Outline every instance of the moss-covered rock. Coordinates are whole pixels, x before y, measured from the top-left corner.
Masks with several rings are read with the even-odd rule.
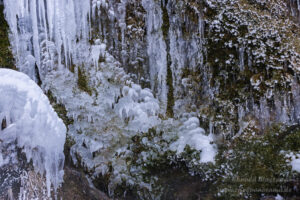
[[[182,99],[187,102],[186,109],[192,111],[196,107],[204,124],[208,124],[210,119],[213,123],[214,133],[224,133],[229,137],[241,129],[241,121],[246,121],[239,111],[242,107],[248,116],[252,115],[253,120],[260,121],[259,109],[265,109],[264,113],[269,112],[271,116],[266,123],[262,121],[257,124],[256,128],[257,132],[263,132],[265,127],[280,121],[280,112],[273,112],[277,109],[275,103],[283,105],[287,98],[295,99],[298,97],[292,96],[292,84],[299,84],[299,80],[295,78],[298,74],[297,63],[299,63],[299,31],[299,27],[291,19],[285,4],[281,1],[270,1],[270,5],[262,1],[240,1],[232,0],[220,1],[204,0],[202,1],[177,1],[178,6],[171,7],[171,14],[180,13],[185,20],[189,22],[190,26],[183,24],[178,26],[184,27],[182,33],[185,42],[195,37],[195,26],[199,25],[199,17],[203,18],[204,32],[202,38],[204,60],[202,65],[192,66],[188,65],[181,70],[181,75],[187,86],[178,92],[181,85],[179,80],[175,86],[176,90],[175,101]],[[293,119],[293,102],[287,109],[287,118]],[[198,11],[198,22],[195,16]]]
[[[16,69],[13,56],[11,51],[10,46],[8,34],[9,28],[7,23],[5,19],[3,9],[4,11],[4,6],[2,5],[0,5],[0,25],[1,23],[0,30],[0,67],[5,68]]]

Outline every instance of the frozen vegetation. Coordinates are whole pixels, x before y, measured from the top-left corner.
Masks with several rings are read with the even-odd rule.
[[[128,165],[128,160],[135,157],[130,146],[134,145],[131,138],[138,137],[142,137],[143,133],[147,133],[149,129],[156,128],[161,126],[162,120],[158,116],[161,111],[158,100],[154,98],[151,90],[142,88],[131,81],[124,71],[107,51],[99,52],[107,61],[99,64],[99,71],[93,67],[87,68],[84,76],[90,77],[91,82],[89,87],[94,88],[90,96],[87,92],[83,92],[78,87],[77,77],[72,73],[67,70],[58,72],[50,72],[46,78],[44,87],[46,91],[51,91],[56,98],[58,103],[62,103],[66,108],[68,112],[68,116],[74,120],[73,124],[69,125],[69,136],[75,143],[72,147],[70,153],[75,164],[80,165],[93,173],[91,177],[95,178],[111,173],[109,191],[112,196],[116,186],[123,183],[125,179],[127,185],[139,185],[148,189],[152,187],[148,182],[143,183],[142,176],[132,176],[132,170],[137,170],[140,174],[145,173],[141,166],[132,166]],[[176,152],[180,155],[187,144],[192,148],[203,152],[197,159],[201,162],[214,162],[214,157],[216,153],[216,147],[212,143],[212,136],[205,136],[205,131],[199,127],[199,120],[194,117],[187,120],[178,132],[177,129],[182,122],[174,122],[172,127],[169,123],[170,132],[163,137],[168,141],[175,141],[168,147],[159,147],[159,142],[162,138],[157,137],[155,147],[160,155],[169,150]],[[140,152],[143,158],[142,162],[151,162],[152,152]],[[149,146],[154,145],[145,136],[142,140],[144,145]],[[92,46],[91,59],[93,55],[94,46]],[[59,86],[64,84],[64,88]],[[179,137],[178,141],[175,140]]]
[[[204,129],[200,128],[199,125],[199,119],[195,117],[192,117],[187,120],[183,125],[182,129],[180,131],[179,135],[179,139],[175,142],[171,144],[170,148],[180,154],[184,151],[184,148],[188,145],[192,148],[197,149],[195,150],[201,151],[200,157],[200,161],[205,163],[206,162],[214,162],[214,158],[216,154],[216,148],[212,145],[213,141],[213,137],[211,133],[208,137],[205,133]]]

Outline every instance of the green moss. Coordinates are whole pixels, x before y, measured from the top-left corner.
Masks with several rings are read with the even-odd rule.
[[[73,74],[75,71],[75,67],[76,67],[73,63],[70,67],[70,70]]]
[[[101,55],[100,54],[98,61],[98,63],[104,63],[105,61],[105,56]]]
[[[174,115],[173,106],[174,108],[174,93],[173,80],[172,71],[170,67],[171,66],[168,66],[167,71],[167,81],[168,91],[167,98],[168,96],[167,109],[167,116],[169,117],[173,117]]]
[[[58,115],[63,121],[66,126],[66,127],[68,131],[68,126],[74,123],[74,121],[73,119],[68,117],[66,108],[65,107],[63,104],[57,103],[57,101],[50,90],[49,90],[47,94],[46,94],[53,108]],[[75,142],[72,138],[67,135],[66,140],[64,147],[64,154],[66,155],[65,162],[71,165],[73,164],[72,157],[71,159],[70,153],[70,149],[75,143]]]
[[[69,165],[70,166],[74,165],[71,155],[70,150],[71,152],[71,147],[76,143],[73,138],[71,138],[67,133],[66,138],[66,140],[64,146],[65,163],[65,165]]]
[[[0,30],[0,68],[5,68],[16,69],[14,62],[14,59],[12,53],[10,49],[10,44],[8,36],[8,32],[9,28],[4,16],[3,9],[4,11],[4,6],[1,5],[0,8],[0,25],[1,23]]]
[[[163,15],[162,18],[163,19],[162,30],[164,38],[167,39],[169,31],[170,25],[168,12],[166,6],[163,5],[163,0],[161,0],[161,4],[162,14]],[[167,5],[168,1],[169,0],[165,0],[165,5]]]
[[[58,115],[63,121],[67,128],[68,128],[69,125],[73,124],[74,120],[68,117],[67,112],[67,111],[64,105],[62,104],[57,103],[57,102],[56,98],[55,98],[50,90],[49,90],[47,94],[47,96],[54,109]]]
[[[277,146],[280,147],[285,150],[290,150],[295,152],[300,151],[300,127],[299,125],[295,125],[286,128],[282,131],[281,129],[280,131],[280,126],[276,128],[279,130],[277,131],[281,134],[278,134],[277,138],[275,138],[278,144]]]
[[[166,6],[168,4],[168,0],[165,0],[164,4],[163,5],[163,0],[161,0],[161,7],[163,14],[163,19],[162,30],[164,38],[166,42],[167,48],[167,78],[166,76],[168,89],[167,100],[167,108],[166,113],[167,117],[173,117],[174,115],[173,106],[174,108],[174,96],[173,77],[171,68],[171,64],[170,49],[170,44],[169,37],[168,39],[170,25],[168,12]]]
[[[77,83],[79,88],[80,89],[86,92],[90,95],[92,95],[92,91],[89,87],[88,84],[88,80],[86,76],[82,71],[80,67],[78,67],[78,79]]]
[[[71,58],[69,70],[73,73],[75,73],[75,68],[76,66],[73,62],[72,56]]]

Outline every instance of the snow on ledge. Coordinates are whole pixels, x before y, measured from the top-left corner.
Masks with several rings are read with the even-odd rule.
[[[48,192],[48,196],[50,196],[50,188],[52,183],[55,191],[63,180],[63,174],[64,156],[63,151],[66,135],[66,128],[62,121],[52,108],[48,99],[34,81],[24,74],[19,72],[7,69],[0,69],[0,138],[3,142],[0,145],[0,150],[2,149],[4,144],[13,143],[16,141],[17,147],[22,148],[24,153],[25,153],[28,161],[32,160],[35,171],[46,175],[46,179]],[[4,156],[0,152],[0,157]]]

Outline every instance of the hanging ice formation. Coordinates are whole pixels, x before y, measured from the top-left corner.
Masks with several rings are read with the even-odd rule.
[[[70,66],[74,60],[72,60],[72,55],[76,55],[76,41],[83,39],[82,41],[87,41],[89,34],[89,20],[90,4],[88,0],[83,0],[79,1],[73,0],[49,0],[45,1],[33,0],[5,0],[4,2],[6,18],[10,27],[11,35],[11,41],[13,52],[15,56],[18,68],[23,72],[27,73],[34,81],[36,78],[35,74],[38,72],[42,79],[43,79],[46,73],[57,67],[59,68],[63,65]]]

